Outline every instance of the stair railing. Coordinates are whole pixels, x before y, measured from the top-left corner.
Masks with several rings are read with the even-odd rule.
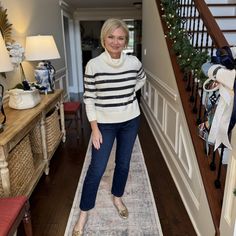
[[[229,45],[204,0],[156,0],[160,14],[163,18],[163,26],[167,39],[167,43],[169,47],[172,62],[180,94],[186,117],[196,154],[205,189],[216,230],[216,236],[218,232],[221,210],[221,205],[223,198],[223,190],[226,173],[226,168],[222,168],[222,162],[224,151],[224,146],[220,146],[220,154],[218,150],[214,151],[212,146],[207,155],[205,143],[199,137],[197,126],[204,122],[206,111],[203,105],[203,83],[200,77],[201,66],[204,61],[199,60],[200,64],[194,66],[185,62],[190,61],[201,53],[208,55],[208,60],[215,53],[216,49]],[[183,47],[189,43],[196,52],[191,59],[191,55],[188,55],[184,63],[180,61],[182,55],[178,52],[173,55],[172,51],[179,47]],[[186,37],[189,41],[179,46],[178,43],[178,37],[175,32],[185,32],[179,37]],[[217,170],[217,174],[207,170],[209,169],[213,171]],[[176,30],[176,24],[179,20],[179,25]],[[175,28],[172,27],[174,21]],[[206,60],[203,55],[203,60]]]

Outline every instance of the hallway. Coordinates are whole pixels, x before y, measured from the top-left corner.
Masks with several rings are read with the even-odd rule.
[[[34,191],[30,198],[31,210],[34,236],[63,236],[73,201],[74,195],[82,167],[90,135],[90,131],[88,122],[83,123],[83,131],[80,135],[79,141],[76,140],[75,131],[71,126],[67,133],[67,139],[65,144],[61,144],[51,161],[51,167],[49,176],[43,176]],[[195,236],[196,234],[172,179],[149,127],[144,115],[142,115],[139,136],[149,175],[152,187],[164,236]],[[22,230],[20,228],[18,235],[23,236]]]

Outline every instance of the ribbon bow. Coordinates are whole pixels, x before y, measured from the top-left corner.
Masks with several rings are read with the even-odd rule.
[[[210,131],[208,138],[208,142],[215,144],[214,149],[215,150],[221,145],[219,144],[224,144],[227,148],[232,149],[231,145],[229,141],[228,132],[229,125],[233,108],[234,99],[234,91],[233,89],[236,73],[235,69],[229,70],[223,67],[218,65],[217,71],[213,70],[217,68],[210,68],[208,72],[209,79],[215,80],[219,83],[218,87],[220,96],[220,99],[215,112]],[[215,65],[211,67],[217,67]],[[217,72],[214,75],[213,72]]]

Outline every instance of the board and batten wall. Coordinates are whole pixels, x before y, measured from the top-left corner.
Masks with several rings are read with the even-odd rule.
[[[142,108],[147,119],[165,160],[183,201],[197,234],[204,236],[206,235],[213,236],[215,232],[214,226],[207,200],[198,165],[193,146],[178,91],[174,73],[170,59],[162,26],[155,0],[144,1],[143,2],[142,51],[142,56],[143,66],[147,74],[148,79],[142,91]]]

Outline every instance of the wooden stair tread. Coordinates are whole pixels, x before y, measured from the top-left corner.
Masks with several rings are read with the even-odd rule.
[[[236,15],[234,16],[223,15],[219,16],[214,16],[215,19],[236,19]],[[195,19],[195,17],[193,16],[183,16],[180,18],[191,19]]]
[[[236,3],[211,3],[207,4],[207,6],[212,7],[236,7]],[[185,7],[190,7],[193,5],[189,4],[183,4],[180,6]]]
[[[208,7],[236,7],[236,3],[211,3],[206,5],[210,6]]]
[[[225,19],[223,18],[230,19],[236,19],[236,16],[233,16],[223,15],[221,16],[214,16],[215,19]]]
[[[232,33],[236,32],[236,29],[223,29],[222,32],[227,33],[227,32]]]
[[[221,31],[224,33],[236,33],[236,29],[222,29]],[[187,32],[192,33],[196,33],[199,31],[195,30],[187,30]],[[204,29],[204,31],[201,30],[200,33],[202,32],[205,33],[208,31]]]

